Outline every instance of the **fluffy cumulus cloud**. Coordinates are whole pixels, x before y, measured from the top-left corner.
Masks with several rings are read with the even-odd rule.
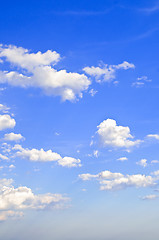
[[[57,153],[52,151],[52,150],[45,151],[44,149],[40,149],[40,150],[33,148],[34,149],[23,148],[21,145],[17,144],[11,149],[16,151],[15,156],[15,157],[19,157],[35,162],[53,162],[55,161],[60,165],[64,167],[80,167],[81,165],[81,161],[80,159],[76,159],[71,157],[64,157],[62,158],[60,154]]]
[[[44,194],[35,195],[30,188],[29,188],[25,186],[21,186],[16,188],[12,185],[13,181],[12,179],[1,179],[0,182],[0,220],[5,220],[9,217],[19,217],[23,215],[22,210],[27,209],[38,209],[42,210],[47,209],[61,208],[65,206],[65,204],[69,199],[66,197],[60,194],[54,194],[50,193]]]
[[[40,150],[34,148],[32,149],[24,149],[21,145],[17,144],[16,144],[13,149],[16,150],[17,150],[16,155],[16,156],[21,157],[25,159],[29,159],[28,160],[36,162],[36,161],[43,162],[56,161],[61,159],[61,156],[57,153],[51,151],[53,150],[44,151],[44,149],[40,149]]]
[[[0,55],[1,59],[5,59],[13,64],[17,65],[28,70],[30,70],[36,67],[41,66],[46,66],[52,64],[56,64],[60,59],[60,55],[54,51],[49,50],[44,53],[41,53],[40,51],[36,53],[30,53],[28,50],[21,47],[11,46],[12,45],[6,46],[1,45],[0,50]]]
[[[71,157],[65,157],[61,159],[58,161],[58,164],[64,167],[81,167],[81,160],[80,159],[76,159]]]
[[[119,126],[117,124],[115,120],[111,119],[109,119],[102,121],[98,127],[97,125],[98,130],[97,132],[100,138],[103,145],[105,146],[109,146],[123,148],[129,148],[137,145],[140,144],[141,140],[129,140],[135,138],[130,134],[130,130],[129,127]]]
[[[59,96],[61,97],[63,101],[68,100],[72,101],[79,97],[81,98],[83,91],[87,90],[88,86],[92,83],[89,80],[86,75],[73,72],[68,72],[65,70],[61,70],[57,71],[54,66],[60,59],[60,55],[54,51],[49,50],[44,53],[39,52],[35,53],[31,53],[26,49],[20,47],[12,46],[5,46],[1,45],[0,50],[0,58],[8,62],[17,67],[17,70],[9,71],[0,71],[0,83],[8,83],[9,85],[22,87],[24,88],[33,87],[37,87],[43,90],[46,94],[50,95]]]
[[[4,160],[8,160],[8,157],[0,153],[0,159]]]
[[[15,128],[13,127],[17,124],[16,123],[14,119],[9,116],[11,115],[5,114],[4,115],[0,115],[0,131],[3,130],[10,128]]]
[[[97,82],[102,82],[102,81],[106,82],[110,82],[114,80],[116,77],[116,71],[120,69],[126,70],[131,68],[135,68],[134,64],[130,63],[129,63],[126,61],[123,62],[123,63],[116,65],[109,65],[105,64],[102,66],[96,67],[92,66],[90,67],[86,67],[83,69],[87,75],[94,76]]]
[[[4,140],[9,141],[18,141],[24,139],[24,137],[20,134],[16,134],[12,132],[4,135]]]
[[[84,181],[95,179],[100,182],[100,190],[117,190],[129,187],[146,187],[150,186],[155,185],[155,181],[156,179],[151,176],[147,176],[139,174],[133,175],[124,175],[120,173],[113,173],[107,170],[108,171],[103,171],[95,175],[90,174],[88,173],[84,174],[80,174],[79,177],[81,179]]]

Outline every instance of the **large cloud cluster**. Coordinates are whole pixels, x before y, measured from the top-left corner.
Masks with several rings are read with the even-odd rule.
[[[87,89],[91,82],[84,74],[80,74],[75,72],[68,72],[65,70],[61,70],[57,71],[53,66],[60,60],[60,56],[57,52],[49,50],[44,53],[39,52],[35,53],[31,53],[26,49],[19,47],[8,45],[10,46],[6,46],[0,45],[0,59],[7,61],[16,67],[17,67],[17,70],[9,71],[0,71],[0,83],[8,83],[9,85],[22,87],[24,88],[33,87],[37,87],[43,90],[47,94],[61,97],[63,101],[68,100],[72,101],[79,97],[81,98],[83,91],[87,90]]]
[[[50,193],[44,194],[35,195],[30,188],[29,188],[25,186],[21,186],[16,188],[12,185],[13,181],[12,179],[0,179],[0,220],[5,220],[9,217],[21,217],[23,214],[22,210],[27,209],[42,209],[40,210],[48,209],[61,208],[65,206],[65,203],[70,199],[60,194],[54,194]]]
[[[81,179],[84,181],[86,181],[94,179],[98,180],[100,184],[100,189],[103,190],[116,190],[129,187],[146,187],[154,185],[156,179],[151,176],[147,176],[139,174],[132,175],[126,174],[128,175],[124,175],[120,173],[113,173],[107,170],[105,171],[103,171],[95,175],[90,174],[88,173],[84,174],[80,174],[79,177]]]

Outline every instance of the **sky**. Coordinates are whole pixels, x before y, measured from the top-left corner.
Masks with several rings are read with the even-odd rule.
[[[13,1],[1,2],[0,15],[0,167],[0,239],[7,240],[26,240],[30,239],[39,240],[76,240],[132,240],[137,239],[152,240],[158,240],[159,202],[159,113],[158,109],[159,97],[159,67],[158,63],[159,41],[159,1],[90,0],[22,1]]]

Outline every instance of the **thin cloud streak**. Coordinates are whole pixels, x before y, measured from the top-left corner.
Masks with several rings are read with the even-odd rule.
[[[152,14],[158,11],[159,11],[159,3],[157,4],[152,7],[148,8],[143,8],[137,10],[146,14]]]
[[[78,16],[95,16],[108,14],[113,8],[108,8],[110,9],[107,9],[103,11],[53,11],[50,13],[58,15],[63,15]]]

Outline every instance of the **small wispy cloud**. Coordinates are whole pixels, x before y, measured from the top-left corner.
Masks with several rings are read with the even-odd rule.
[[[150,79],[149,80],[147,76],[141,76],[143,77],[138,77],[135,82],[132,83],[133,88],[134,87],[138,87],[136,88],[141,87],[142,87],[146,84],[144,83],[151,82],[153,81]]]
[[[141,159],[140,161],[136,162],[136,164],[141,166],[145,168],[147,165],[147,159]]]
[[[108,14],[112,9],[113,8],[109,8],[102,11],[84,10],[77,10],[79,11],[75,10],[61,11],[54,11],[50,13],[54,14],[59,15],[64,15],[68,16],[66,15],[75,16],[95,16]]]
[[[143,8],[139,9],[139,11],[144,13],[147,14],[152,14],[158,11],[159,11],[159,3],[157,3],[157,4],[151,7],[145,8]]]
[[[151,195],[147,195],[143,197],[142,196],[142,200],[153,200],[159,198],[159,195],[155,195],[153,194]]]

